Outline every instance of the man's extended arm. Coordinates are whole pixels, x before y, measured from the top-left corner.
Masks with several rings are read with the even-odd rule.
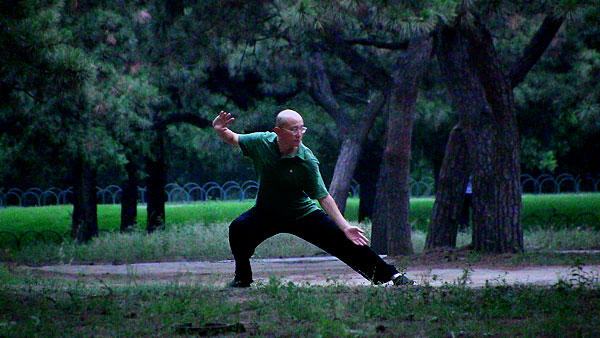
[[[215,131],[218,136],[225,142],[233,146],[239,146],[239,134],[232,131],[227,126],[235,120],[231,115],[231,114],[223,111],[222,110],[214,120],[212,124]]]
[[[357,245],[364,245],[368,244],[368,239],[364,236],[364,232],[361,228],[351,225],[344,217],[339,210],[333,198],[328,193],[328,195],[318,200],[321,206],[324,210],[342,231],[343,231],[347,238]]]

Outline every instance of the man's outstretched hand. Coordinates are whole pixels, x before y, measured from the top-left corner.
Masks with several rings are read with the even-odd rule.
[[[364,232],[361,228],[354,226],[350,225],[340,212],[332,196],[328,194],[327,195],[319,199],[318,200],[320,204],[323,209],[340,229],[344,232],[345,236],[356,245],[362,246],[368,244],[368,239],[364,236]]]
[[[214,130],[219,137],[225,142],[233,146],[239,146],[239,134],[235,133],[228,128],[229,124],[235,120],[230,113],[225,112],[221,111],[218,115],[213,121],[212,125]]]
[[[361,228],[354,226],[350,226],[348,227],[347,227],[343,230],[346,237],[354,243],[354,244],[362,246],[368,244],[368,239],[364,236],[364,232]]]
[[[224,112],[226,111],[221,111],[218,116],[214,119],[212,125],[214,129],[218,132],[227,129],[229,124],[235,120],[230,113]]]

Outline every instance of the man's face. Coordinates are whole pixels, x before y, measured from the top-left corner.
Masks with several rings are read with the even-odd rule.
[[[282,146],[286,147],[290,146],[297,147],[299,146],[302,140],[305,129],[303,121],[301,117],[289,119],[284,125],[280,127],[276,127],[275,130],[278,136],[278,141]]]

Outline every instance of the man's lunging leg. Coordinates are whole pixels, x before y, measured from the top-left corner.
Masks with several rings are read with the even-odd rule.
[[[240,216],[231,223],[229,229],[229,239],[230,245],[235,262],[235,278],[229,285],[233,287],[248,287],[253,282],[252,277],[252,272],[250,262],[250,258],[254,253],[257,246],[266,239],[274,235],[269,225],[256,209],[254,207]]]
[[[364,277],[369,280],[375,283],[384,283],[390,281],[398,272],[393,266],[388,264],[375,253],[370,247],[357,245],[351,242],[330,218],[323,211],[316,211],[297,221],[290,232],[302,238],[335,256],[341,260]]]

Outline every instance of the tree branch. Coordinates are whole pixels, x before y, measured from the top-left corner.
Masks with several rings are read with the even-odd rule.
[[[408,46],[410,40],[398,42],[388,42],[380,41],[369,39],[356,39],[352,39],[344,40],[345,43],[352,45],[359,45],[370,46],[379,48],[383,49],[398,50],[405,50]]]
[[[523,81],[526,75],[540,58],[551,42],[560,28],[565,19],[564,16],[559,16],[547,15],[536,33],[532,38],[529,43],[524,49],[522,54],[513,65],[508,76],[510,82],[511,88],[513,88]]]
[[[21,88],[17,86],[13,86],[13,89],[21,92],[25,94],[33,99],[38,102],[42,103],[46,103],[49,101],[47,100],[42,99],[44,98],[39,97],[34,94],[31,93],[27,90],[23,88]],[[52,95],[53,98],[56,95]]]
[[[286,89],[280,90],[267,90],[263,88],[260,89],[260,93],[265,97],[268,97],[273,98],[279,102],[280,101],[287,101],[291,99],[300,93],[301,93],[301,89],[300,86],[296,86],[293,88]]]
[[[349,121],[345,120],[339,104],[333,94],[328,76],[325,72],[321,54],[317,52],[304,57],[304,64],[306,72],[306,86],[310,95],[316,103],[323,107],[334,120],[338,126],[342,127],[345,125],[347,126]]]
[[[373,85],[382,90],[385,90],[391,87],[392,79],[383,67],[381,67],[376,61],[364,57],[357,52],[354,48],[339,37],[339,35],[334,31],[324,36],[326,42],[325,47],[335,54],[349,66],[361,74],[366,78],[371,81]]]

